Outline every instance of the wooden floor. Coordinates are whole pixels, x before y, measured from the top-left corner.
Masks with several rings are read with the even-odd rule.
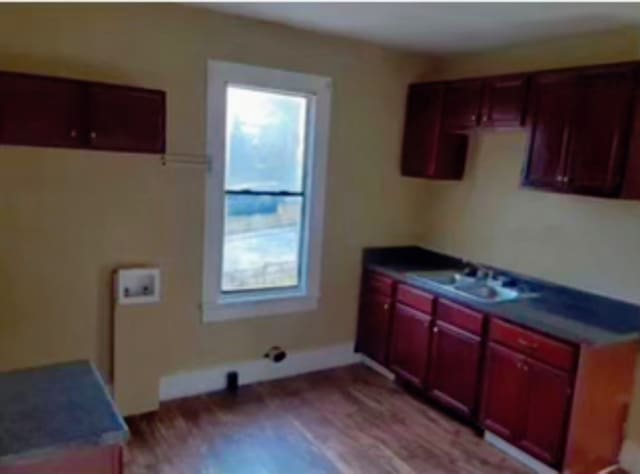
[[[364,366],[352,366],[242,388],[235,397],[223,393],[166,402],[157,413],[127,419],[133,436],[125,453],[125,474],[291,474],[324,473],[478,474],[501,473],[518,474],[531,472],[486,443],[469,429],[415,399],[384,378]]]

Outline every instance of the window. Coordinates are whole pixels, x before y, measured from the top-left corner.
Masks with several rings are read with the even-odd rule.
[[[318,305],[324,193],[331,83],[327,78],[231,63],[213,61],[209,63],[208,80],[207,147],[213,163],[207,177],[203,293],[204,320],[213,321],[311,310]]]

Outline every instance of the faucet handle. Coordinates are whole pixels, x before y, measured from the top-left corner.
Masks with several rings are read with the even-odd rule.
[[[462,269],[462,274],[466,276],[470,276],[472,277],[476,275],[478,273],[479,269],[477,266],[470,262],[465,262],[465,266],[463,270]]]
[[[477,278],[482,279],[491,279],[493,276],[493,270],[483,267],[479,266],[477,270]]]

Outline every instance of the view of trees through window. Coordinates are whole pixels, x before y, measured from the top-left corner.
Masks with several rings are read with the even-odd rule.
[[[300,261],[305,179],[305,136],[308,99],[304,96],[233,86],[227,88],[227,137],[225,191],[225,209],[222,286],[224,292],[298,286],[300,282]]]

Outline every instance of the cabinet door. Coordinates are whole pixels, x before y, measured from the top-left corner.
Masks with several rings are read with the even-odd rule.
[[[64,147],[74,148],[82,145],[83,130],[81,128],[83,121],[83,87],[81,83],[53,78],[7,73],[1,73],[0,78],[0,142],[6,144],[37,146]]]
[[[623,188],[621,198],[628,199],[640,200],[640,90],[636,89],[633,100],[631,124],[629,133],[630,135],[627,161],[624,169]]]
[[[571,140],[568,159],[568,186],[571,191],[584,194],[610,196],[619,194],[622,185],[623,173],[626,158],[633,100],[635,77],[635,68],[628,66],[614,68],[587,70],[578,74],[577,89],[578,98],[572,123]]]
[[[488,344],[484,381],[483,405],[481,417],[484,427],[488,430],[511,442],[516,442],[521,438],[524,426],[526,411],[528,384],[527,372],[522,369],[525,357],[515,352],[494,344]]]
[[[362,296],[360,311],[359,328],[357,350],[383,365],[386,365],[389,333],[390,328],[391,298],[387,296],[377,293],[365,292]]]
[[[400,303],[396,303],[393,318],[389,356],[389,368],[407,381],[419,387],[423,387],[426,379],[429,352],[430,330],[431,317],[424,313],[413,309]]]
[[[513,75],[491,78],[486,80],[485,92],[482,117],[482,125],[501,128],[520,127],[524,125],[527,88],[528,81],[526,75]]]
[[[435,155],[430,163],[428,177],[433,179],[454,180],[462,180],[464,173],[468,144],[468,136],[464,133],[448,132],[442,131],[438,139],[438,147]]]
[[[565,160],[569,141],[570,125],[575,103],[575,90],[576,75],[572,73],[547,73],[535,75],[532,80],[529,108],[529,114],[531,125],[531,132],[528,159],[524,183],[531,186],[554,189],[564,189],[565,183]]]
[[[465,130],[475,127],[478,123],[484,83],[481,79],[454,81],[447,84],[444,95],[443,114],[443,128],[448,131]]]
[[[568,412],[572,385],[570,376],[566,373],[529,359],[521,367],[528,373],[529,381],[529,393],[526,411],[526,420],[520,447],[544,462],[557,467],[562,458]]]
[[[470,416],[474,413],[478,396],[478,391],[481,349],[481,339],[477,336],[437,320],[433,330],[429,380],[429,393],[438,400],[465,415]]]
[[[165,97],[164,92],[118,86],[90,84],[88,95],[89,125],[89,136],[90,146],[96,149],[122,151],[160,153],[164,152],[165,146]]]
[[[401,171],[404,176],[419,177],[426,177],[432,172],[433,162],[437,151],[441,117],[442,101],[444,86],[440,84],[418,84],[410,86],[407,101]]]

